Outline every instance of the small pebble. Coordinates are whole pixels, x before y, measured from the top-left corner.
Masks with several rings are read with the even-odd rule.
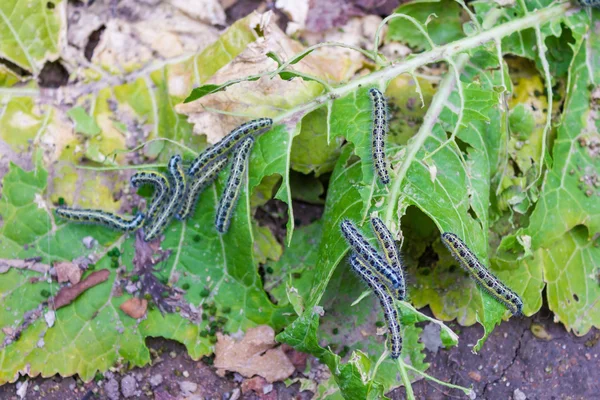
[[[524,392],[523,392],[519,389],[515,389],[513,393],[513,399],[516,400],[526,400],[527,398]]]
[[[183,371],[182,375],[187,378],[189,377],[189,373],[186,369],[185,371]]]
[[[188,381],[183,381],[178,383],[183,396],[188,396],[195,392],[197,390],[198,386],[196,383]]]
[[[118,400],[120,399],[119,384],[114,378],[111,378],[104,386],[105,392],[107,396],[110,400]]]
[[[82,239],[82,242],[87,249],[90,249],[94,247],[94,245],[98,242],[91,236],[87,236]]]
[[[136,395],[137,382],[133,376],[129,375],[126,375],[121,381],[121,391],[124,397],[127,398],[132,397]]]
[[[170,357],[172,358],[176,358],[177,355],[175,351],[173,351],[169,353]]]
[[[159,386],[163,381],[163,378],[161,374],[154,374],[149,380],[150,385],[153,387]]]

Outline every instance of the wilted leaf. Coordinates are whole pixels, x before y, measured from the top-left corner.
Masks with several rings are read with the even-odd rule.
[[[249,377],[256,375],[262,376],[269,382],[279,381],[287,378],[295,371],[294,367],[280,347],[275,347],[276,343],[273,329],[268,326],[259,326],[247,330],[245,335],[240,341],[236,341],[227,335],[217,334],[218,341],[215,350],[215,359],[214,364],[216,368],[238,372],[244,376]]]

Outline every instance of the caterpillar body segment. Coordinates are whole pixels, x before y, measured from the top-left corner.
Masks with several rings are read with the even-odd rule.
[[[143,213],[138,213],[133,218],[129,219],[107,212],[101,210],[87,209],[76,209],[64,207],[60,207],[55,210],[58,216],[64,219],[80,223],[95,224],[105,226],[112,229],[124,232],[129,232],[140,228],[144,222],[145,217]]]
[[[188,175],[191,179],[203,169],[211,162],[225,155],[240,143],[244,139],[253,135],[261,134],[271,128],[273,121],[271,118],[259,118],[243,124],[233,130],[220,141],[207,149],[196,158],[192,163],[188,171]]]
[[[225,166],[228,162],[227,157],[222,157],[210,163],[201,171],[188,182],[188,184],[181,208],[177,214],[177,218],[181,220],[185,219],[193,215],[196,204],[201,193],[215,180],[219,173]]]
[[[385,158],[385,142],[388,129],[388,118],[387,103],[383,94],[381,91],[375,88],[371,88],[369,91],[372,103],[372,152],[373,160],[376,172],[381,182],[386,186],[390,181],[390,179]]]
[[[242,189],[242,185],[246,174],[249,157],[254,143],[254,138],[251,135],[241,142],[239,147],[236,151],[233,158],[231,169],[225,188],[220,200],[216,216],[215,225],[217,232],[224,233],[228,230]]]
[[[341,224],[341,231],[351,248],[356,254],[376,271],[383,279],[382,279],[399,300],[404,300],[406,291],[404,281],[392,268],[377,251],[374,247],[370,245],[366,239],[358,229],[354,225],[351,221],[346,219]]]
[[[369,287],[375,294],[378,298],[381,306],[383,310],[387,325],[391,350],[391,358],[396,359],[401,355],[402,345],[401,325],[400,324],[397,310],[394,304],[394,300],[392,296],[388,291],[385,285],[377,274],[373,273],[368,265],[357,254],[353,253],[350,258],[350,263],[353,270]]]
[[[181,165],[182,159],[180,155],[176,155],[170,158],[168,165],[168,169],[171,176],[172,183],[166,200],[161,207],[151,225],[148,226],[144,236],[144,241],[149,241],[153,239],[164,230],[171,221],[178,210],[185,192],[186,184],[186,177]]]
[[[441,236],[443,244],[445,245],[453,256],[459,263],[471,276],[475,280],[477,284],[485,290],[498,301],[505,305],[513,315],[517,316],[522,315],[523,303],[521,298],[514,292],[505,285],[482,264],[475,255],[457,235],[449,232],[444,232]]]

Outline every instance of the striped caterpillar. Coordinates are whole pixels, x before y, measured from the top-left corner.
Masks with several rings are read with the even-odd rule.
[[[144,221],[144,213],[137,213],[136,216],[131,219],[127,219],[111,213],[100,210],[84,209],[75,209],[64,207],[60,207],[56,209],[56,214],[60,217],[64,219],[82,223],[96,224],[108,227],[123,232],[129,232],[137,229],[141,227]]]
[[[371,266],[383,279],[398,300],[404,300],[406,294],[405,283],[403,275],[398,275],[391,265],[386,262],[373,246],[370,245],[366,239],[354,225],[350,220],[344,220],[341,224],[341,230],[346,240],[354,252],[367,264]]]
[[[398,299],[403,301],[406,297],[406,288],[404,276],[401,259],[395,242],[391,233],[381,219],[375,217],[371,217],[371,223],[372,229],[375,234],[377,239],[381,246],[386,260],[395,274],[399,277],[401,282],[403,283],[398,290]]]
[[[385,287],[378,276],[371,271],[370,266],[366,264],[364,260],[353,252],[350,258],[350,263],[352,268],[377,296],[379,300],[380,304],[383,309],[388,329],[390,344],[391,342],[391,358],[396,359],[400,356],[402,347],[402,340],[400,324],[397,311],[394,305],[394,300]]]
[[[387,133],[388,127],[387,104],[384,96],[382,92],[375,88],[372,88],[368,91],[372,101],[372,152],[375,169],[378,176],[381,182],[386,185],[391,181],[387,170],[387,165],[385,159],[385,137]]]
[[[178,210],[185,192],[186,178],[181,166],[182,159],[180,155],[176,155],[170,158],[168,165],[168,169],[173,179],[173,183],[169,192],[168,197],[158,212],[154,220],[145,233],[144,240],[149,241],[153,239],[162,232],[172,219]]]
[[[252,134],[259,134],[264,132],[272,126],[273,120],[269,118],[259,118],[243,124],[233,130],[220,141],[207,149],[196,158],[192,163],[188,171],[188,175],[192,180],[196,174],[202,170],[211,162],[223,156],[237,145],[242,140]]]
[[[581,6],[586,7],[600,8],[600,0],[577,0],[577,4],[578,2]]]
[[[204,169],[192,179],[188,181],[188,186],[179,211],[177,214],[177,219],[184,220],[192,215],[199,196],[203,190],[211,184],[215,180],[219,173],[224,167],[228,161],[227,157],[223,157],[206,165]]]
[[[147,184],[154,186],[154,193],[153,198],[146,212],[147,217],[145,223],[146,227],[152,224],[169,190],[169,184],[167,178],[162,174],[150,171],[151,172],[138,172],[131,177],[131,184],[136,188],[142,185]]]
[[[465,270],[474,278],[478,285],[488,292],[494,298],[506,306],[513,315],[517,316],[522,314],[523,303],[520,297],[506,286],[486,268],[481,264],[475,255],[457,235],[447,232],[441,235],[442,241],[454,257]]]
[[[215,222],[215,226],[218,232],[223,233],[227,232],[230,225],[234,210],[240,195],[242,184],[245,176],[250,153],[254,143],[254,138],[250,136],[242,141],[234,156],[229,177],[226,183],[225,189],[220,200]]]

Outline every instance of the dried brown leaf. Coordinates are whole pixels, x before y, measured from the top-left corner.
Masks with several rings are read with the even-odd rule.
[[[71,262],[56,262],[54,266],[57,276],[58,282],[60,283],[69,282],[73,285],[77,283],[81,280],[82,272],[78,265]]]
[[[274,111],[289,109],[319,94],[322,89],[321,85],[298,78],[287,80],[265,77],[256,81],[239,83],[222,91],[201,98],[193,102],[180,104],[175,107],[177,112],[187,115],[189,122],[193,123],[195,134],[206,134],[209,143],[216,143],[231,130],[250,117],[272,116]],[[290,59],[305,48],[300,43],[287,37],[273,20],[271,11],[264,14],[255,13],[248,23],[253,28],[262,32],[263,36],[247,46],[245,50],[208,80],[205,84],[221,84],[232,80],[241,79],[268,71],[274,71],[277,67],[277,63],[266,55],[271,51],[284,60]],[[326,52],[314,52],[293,66],[294,70],[322,78],[326,81],[337,82],[349,79],[362,65],[362,60],[351,59],[345,55],[331,59]],[[234,114],[243,114],[249,117],[243,118],[206,111],[212,109],[217,109]]]
[[[146,314],[147,308],[148,303],[146,299],[140,299],[135,297],[128,300],[121,304],[120,309],[126,314],[135,319],[142,318]]]
[[[55,297],[53,303],[54,309],[58,309],[67,305],[74,301],[77,297],[90,288],[99,284],[107,280],[110,275],[110,271],[107,269],[103,269],[94,272],[89,275],[82,281],[70,287],[62,287]]]
[[[229,336],[217,333],[217,343],[215,349],[215,359],[214,364],[217,368],[237,372],[246,377],[257,375],[264,377],[269,382],[279,381],[289,377],[295,370],[294,366],[287,357],[281,347],[276,347],[274,330],[268,326],[263,325],[248,329],[244,338],[237,342]]]
[[[25,269],[30,270],[44,274],[50,270],[50,266],[39,262],[41,260],[38,258],[33,258],[31,259],[0,259],[0,273],[6,273],[10,268]]]

